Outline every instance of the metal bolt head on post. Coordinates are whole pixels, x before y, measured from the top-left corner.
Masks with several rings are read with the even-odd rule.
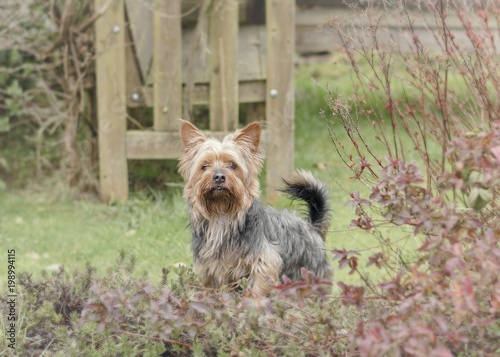
[[[271,98],[276,98],[278,95],[278,91],[275,89],[271,89],[269,93]]]
[[[118,25],[114,25],[116,26],[113,26],[112,32],[116,34],[120,32],[120,27]]]
[[[140,95],[137,93],[133,93],[131,97],[134,102],[138,102],[140,99]]]

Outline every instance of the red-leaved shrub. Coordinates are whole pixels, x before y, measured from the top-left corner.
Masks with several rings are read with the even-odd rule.
[[[404,51],[393,43],[382,43],[381,14],[374,1],[363,2],[367,8],[358,11],[361,25],[345,24],[335,17],[329,21],[353,70],[354,97],[347,100],[329,93],[327,97],[331,113],[322,112],[331,132],[334,145],[346,166],[353,171],[353,177],[369,189],[366,198],[356,190],[347,205],[353,206],[358,217],[351,225],[384,237],[384,227],[401,227],[421,242],[416,255],[401,264],[399,256],[391,254],[390,244],[382,244],[380,252],[369,258],[369,269],[386,269],[388,278],[375,285],[357,267],[355,252],[335,251],[341,265],[346,263],[363,278],[364,285],[356,287],[339,283],[345,304],[352,304],[362,309],[368,298],[384,301],[371,318],[363,319],[350,334],[353,346],[362,356],[403,355],[419,356],[492,355],[500,354],[500,221],[498,204],[500,176],[500,78],[497,46],[500,5],[499,1],[470,2],[422,0],[414,3],[411,9],[403,2],[384,1],[382,10],[403,19],[409,51]],[[428,35],[435,39],[435,50],[424,46],[420,38],[421,30],[415,24],[424,23]],[[453,14],[463,26],[461,30],[450,28],[449,19]],[[467,42],[456,40],[457,32],[466,38]],[[373,142],[381,142],[383,149],[374,149]],[[368,70],[362,70],[361,62],[366,63]],[[345,135],[350,145],[340,139]]]

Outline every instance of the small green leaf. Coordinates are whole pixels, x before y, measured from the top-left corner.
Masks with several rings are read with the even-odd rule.
[[[473,171],[469,174],[468,178],[468,182],[471,183],[479,183],[483,181],[484,177],[485,176],[481,173],[477,171]]]
[[[6,89],[7,94],[8,94],[13,97],[16,97],[22,94],[23,92],[22,88],[19,84],[17,80],[14,80],[10,86]]]
[[[483,189],[479,189],[479,195],[484,201],[488,203],[490,202],[492,198],[492,194],[489,190]]]
[[[471,172],[469,167],[465,166],[462,170],[462,178],[466,181],[470,180],[469,179],[470,172]]]
[[[480,210],[486,206],[491,199],[491,194],[489,191],[482,189],[475,187],[477,188],[473,188],[469,194],[468,199],[468,205],[475,210]]]
[[[9,118],[7,117],[1,117],[0,120],[0,132],[8,132],[10,131]]]
[[[5,102],[6,106],[12,116],[18,115],[21,109],[21,106],[18,101],[9,98],[5,100]]]
[[[20,52],[16,49],[10,51],[10,56],[9,61],[11,66],[12,65],[13,66],[18,64],[21,63],[22,59]]]
[[[27,76],[33,72],[33,65],[30,63],[26,63],[25,66],[24,71],[24,75]]]
[[[191,352],[193,357],[201,357],[205,356],[205,354],[203,350],[203,345],[199,344],[195,344]]]
[[[0,85],[1,87],[5,87],[8,79],[9,77],[7,73],[8,72],[0,72]]]

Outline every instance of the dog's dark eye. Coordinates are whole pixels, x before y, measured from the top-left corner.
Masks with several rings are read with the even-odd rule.
[[[233,170],[234,170],[238,167],[237,166],[234,162],[230,162],[229,164],[229,168]]]
[[[205,171],[208,167],[209,165],[208,164],[204,164],[201,168],[201,170]]]

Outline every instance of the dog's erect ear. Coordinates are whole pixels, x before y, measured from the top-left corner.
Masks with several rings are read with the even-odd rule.
[[[185,152],[190,150],[200,144],[206,140],[206,136],[197,128],[189,122],[183,120],[182,123],[180,132]]]
[[[258,151],[260,139],[261,131],[261,124],[258,122],[254,122],[249,124],[240,130],[235,133],[233,140],[239,145],[248,147],[252,153],[256,153]]]

